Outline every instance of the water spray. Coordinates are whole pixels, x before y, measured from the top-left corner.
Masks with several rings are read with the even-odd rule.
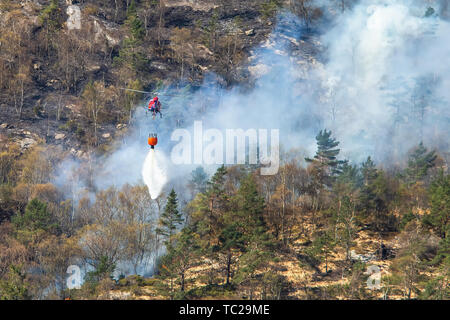
[[[158,142],[157,135],[156,133],[150,133],[148,139],[148,143],[151,148],[144,162],[142,170],[142,175],[144,182],[147,186],[152,199],[156,199],[160,194],[163,188],[167,181],[166,169],[164,165],[166,162],[163,155],[160,151],[156,151],[155,148]]]

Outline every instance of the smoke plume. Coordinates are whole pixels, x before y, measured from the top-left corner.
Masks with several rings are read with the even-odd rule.
[[[194,91],[166,88],[161,95],[163,118],[154,120],[145,117],[143,108],[138,106],[128,135],[114,153],[99,161],[101,167],[95,172],[94,183],[97,190],[113,185],[119,187],[126,183],[133,184],[142,183],[142,174],[154,198],[158,195],[167,177],[168,185],[180,185],[181,181],[187,182],[194,165],[172,165],[168,156],[165,162],[167,176],[150,175],[152,153],[148,154],[146,140],[149,132],[158,132],[159,141],[155,155],[159,166],[158,151],[169,155],[175,143],[169,140],[174,129],[181,127],[192,131],[193,121],[202,120],[204,129],[279,129],[281,142],[285,149],[298,148],[306,156],[312,156],[316,150],[315,137],[319,131],[326,128],[332,131],[335,138],[340,141],[341,157],[357,164],[369,156],[385,166],[401,165],[408,151],[422,140],[428,148],[436,148],[445,158],[449,155],[450,43],[450,23],[443,17],[446,13],[440,1],[386,0],[367,1],[363,0],[341,12],[339,7],[331,8],[329,2],[321,7],[326,22],[316,28],[320,33],[309,30],[299,18],[288,12],[281,12],[270,38],[254,50],[240,71],[249,73],[253,86],[238,86],[232,89],[222,89],[216,75],[209,74],[200,88]],[[210,174],[215,170],[215,166],[205,166]]]

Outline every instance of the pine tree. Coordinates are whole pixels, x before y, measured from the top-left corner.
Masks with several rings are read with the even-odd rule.
[[[374,178],[375,180],[377,176],[377,170],[375,164],[371,158],[370,155],[365,162],[361,164],[361,172],[363,176],[364,184],[366,186],[373,182]]]
[[[437,157],[435,151],[427,152],[427,148],[426,148],[421,141],[418,146],[413,150],[413,152],[409,155],[408,166],[405,170],[406,179],[409,184],[414,184],[415,182],[423,180],[427,174],[429,169],[432,168]]]
[[[376,177],[375,176],[369,179],[369,183],[361,188],[358,199],[358,211],[362,213],[363,218],[367,218],[371,224],[372,229],[379,232],[388,230],[392,230],[396,228],[396,221],[395,216],[390,213],[389,207],[390,203],[396,199],[397,195],[396,190],[392,188],[390,178],[381,170],[377,170]]]
[[[356,165],[352,165],[346,162],[347,163],[343,163],[342,168],[340,173],[336,178],[336,183],[344,187],[344,190],[347,190],[348,192],[352,192],[354,191],[361,186],[362,182],[362,178],[359,169]]]
[[[127,18],[125,22],[126,25],[130,28],[130,32],[132,36],[134,41],[142,41],[145,35],[145,30],[143,22],[140,19],[137,13],[136,5],[134,0],[132,0],[127,12]]]
[[[221,231],[223,226],[223,214],[228,211],[229,203],[229,198],[224,188],[227,172],[225,167],[221,166],[206,184],[206,189],[204,193],[198,193],[194,199],[188,206],[190,222],[195,231],[200,237],[202,249],[208,251],[217,243],[217,238]]]
[[[42,230],[50,232],[51,231],[55,231],[56,225],[53,220],[51,213],[47,209],[47,204],[38,200],[39,199],[32,199],[27,205],[25,209],[25,213],[22,215],[18,214],[13,217],[12,221],[17,229],[32,231]]]
[[[226,256],[226,284],[230,284],[230,280],[232,272],[233,257],[237,252],[241,252],[244,256],[248,256],[248,250],[259,250],[262,258],[262,256],[267,257],[266,253],[270,251],[270,238],[267,231],[267,227],[263,218],[264,208],[265,206],[263,197],[259,194],[255,180],[252,174],[248,174],[240,180],[240,187],[236,194],[232,200],[233,204],[231,209],[225,213],[224,220],[224,226],[219,237],[220,249]]]
[[[399,236],[399,248],[395,258],[390,267],[390,271],[400,279],[404,289],[404,296],[411,300],[412,292],[419,293],[418,284],[423,277],[423,273],[426,269],[426,254],[429,247],[428,237],[423,231],[418,222],[413,221],[408,224],[403,232]]]
[[[59,5],[57,0],[51,0],[49,5],[42,9],[40,13],[39,18],[40,22],[45,25],[46,29],[50,31],[54,31],[58,30],[61,26],[62,22],[62,19],[60,13]]]
[[[331,137],[332,132],[325,129],[320,131],[316,137],[317,145],[317,151],[313,159],[305,158],[306,161],[310,163],[314,166],[314,176],[322,186],[323,185],[331,186],[334,177],[341,172],[341,167],[347,161],[337,160],[340,149],[335,149],[339,145],[339,141]]]
[[[441,171],[440,175],[433,181],[430,187],[429,194],[430,198],[431,210],[430,214],[424,217],[424,223],[429,226],[442,238],[447,238],[450,230],[450,175],[444,175],[442,171]]]
[[[53,35],[61,28],[63,22],[62,18],[61,11],[58,4],[58,0],[51,0],[50,4],[41,10],[39,17],[39,20],[43,27],[43,30],[45,30],[46,46],[47,55],[50,55],[51,48],[54,44],[54,39]]]
[[[194,193],[204,193],[206,190],[208,180],[208,176],[204,170],[203,167],[199,166],[191,173],[191,180],[189,181],[189,185],[192,189]]]
[[[26,274],[22,270],[22,266],[17,266],[12,264],[9,268],[9,271],[7,275],[4,279],[0,279],[0,300],[31,300],[32,297],[29,290],[29,285],[26,281]]]
[[[198,251],[199,247],[192,229],[189,227],[185,227],[175,237],[173,246],[169,246],[167,254],[163,257],[161,259],[159,263],[159,274],[162,279],[169,280],[169,287],[163,287],[162,294],[168,294],[172,298],[177,298],[184,299],[184,293],[186,289],[186,274],[196,263],[196,259],[198,256]],[[179,279],[179,290],[178,295],[175,291],[173,280],[178,277]]]
[[[207,275],[209,284],[213,283],[216,276],[216,271],[214,266],[220,259],[221,247],[227,240],[228,235],[223,234],[223,230],[225,226],[225,218],[230,209],[230,198],[225,189],[225,185],[227,177],[227,170],[225,166],[221,166],[206,184],[206,189],[204,193],[198,193],[194,199],[188,206],[190,227],[198,237],[198,244],[200,252],[210,263],[210,267]],[[222,235],[222,243],[220,238]]]
[[[267,274],[270,269],[270,262],[273,261],[276,244],[270,234],[263,218],[264,204],[264,200],[258,193],[253,176],[249,175],[241,181],[241,186],[236,196],[237,204],[237,215],[235,219],[242,231],[242,238],[238,238],[245,241],[245,245],[239,258],[239,267],[233,280],[233,282],[249,289],[249,299],[252,299],[255,292],[259,286],[260,291],[264,291],[265,283],[267,279],[258,275],[262,274]],[[275,277],[276,274],[272,272]]]
[[[181,214],[178,209],[178,203],[177,196],[173,188],[168,197],[166,205],[162,214],[159,220],[159,226],[156,231],[158,235],[162,235],[165,239],[164,244],[170,246],[172,245],[172,239],[174,234],[177,229],[184,221]]]
[[[309,253],[315,261],[318,257],[320,260],[325,262],[325,272],[328,273],[328,259],[330,254],[333,250],[336,244],[334,239],[332,235],[328,229],[323,232],[319,233],[313,241]]]
[[[207,182],[207,194],[217,196],[224,193],[225,178],[227,173],[227,170],[223,164],[222,166],[218,168],[216,172],[213,176],[209,182]]]
[[[339,242],[345,250],[346,254],[346,260],[350,262],[350,248],[354,243],[354,239],[356,235],[355,206],[354,202],[349,196],[344,196],[338,200],[336,207],[334,216],[335,226],[335,238],[338,244]]]
[[[116,264],[112,262],[110,258],[107,257],[109,256],[101,256],[99,261],[96,262],[94,266],[95,270],[86,273],[86,282],[95,285],[102,279],[113,278],[113,274],[116,268]]]
[[[238,250],[245,251],[245,244],[243,234],[239,230],[239,225],[236,223],[231,223],[225,227],[219,237],[220,246],[220,250],[226,252],[226,284],[228,285],[230,284],[230,280],[232,269],[231,271],[233,260],[233,251]]]
[[[145,57],[142,46],[141,46],[146,33],[143,22],[140,19],[137,13],[135,1],[133,0],[128,8],[127,14],[127,18],[124,23],[130,35],[124,39],[118,56],[114,57],[114,65],[119,66],[124,66],[132,71],[137,72],[145,70],[148,61]]]
[[[364,214],[362,215],[367,217],[370,213],[374,211],[376,207],[375,201],[377,197],[374,182],[378,176],[378,171],[375,166],[375,164],[369,156],[365,162],[361,166],[361,172],[363,177],[364,183],[361,189],[359,197],[359,211]]]
[[[208,224],[209,233],[210,241],[213,235],[217,235],[221,232],[219,231],[222,227],[223,221],[222,222],[224,213],[228,211],[229,203],[229,198],[225,190],[225,182],[227,173],[227,169],[223,165],[218,168],[216,172],[211,179],[207,184],[206,196],[208,203],[208,217],[205,218]]]
[[[331,137],[332,132],[325,129],[320,131],[316,137],[317,145],[317,150],[313,159],[309,158],[305,158],[306,162],[311,163],[311,176],[312,178],[306,189],[311,196],[313,201],[312,206],[312,222],[315,227],[316,223],[316,214],[319,210],[322,202],[320,198],[321,198],[324,189],[329,190],[333,184],[337,175],[341,172],[341,167],[347,161],[337,160],[340,149],[335,149],[340,143]]]
[[[265,205],[263,197],[259,193],[253,176],[249,174],[241,180],[241,184],[236,197],[237,208],[238,208],[237,214],[242,223],[244,233],[250,241],[253,237],[258,237],[266,231],[266,226],[263,217],[263,213]]]

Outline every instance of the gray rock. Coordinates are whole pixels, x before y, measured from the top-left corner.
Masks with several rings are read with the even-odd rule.
[[[66,24],[68,30],[80,30],[82,26],[81,23],[81,12],[80,7],[76,5],[72,5],[72,1],[71,0],[67,0],[68,5],[69,5],[66,11],[68,18]]]
[[[20,144],[21,149],[27,149],[31,147],[32,146],[37,143],[34,139],[29,138],[25,138],[25,139],[20,140],[19,144]]]
[[[245,31],[245,35],[250,36],[256,35],[255,34],[255,33],[254,29],[250,29],[250,30]]]
[[[87,160],[89,158],[87,153],[81,150],[79,150],[76,152],[76,156],[81,159]]]
[[[167,65],[163,63],[155,61],[151,63],[151,67],[161,70],[167,70]]]
[[[376,258],[374,254],[370,253],[363,255],[365,254],[358,254],[353,250],[351,250],[350,253],[350,258],[355,261],[360,261],[366,263],[375,259]]]

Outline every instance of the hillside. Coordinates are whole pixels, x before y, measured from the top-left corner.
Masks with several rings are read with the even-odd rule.
[[[125,92],[119,88],[143,89],[150,91],[162,85],[169,86],[180,81],[195,87],[199,85],[207,74],[213,72],[223,78],[222,86],[231,86],[235,83],[248,81],[248,75],[240,67],[252,48],[265,40],[272,29],[275,9],[262,9],[263,1],[255,0],[231,4],[227,1],[165,1],[147,1],[140,3],[136,13],[130,13],[125,2],[117,2],[118,8],[107,2],[88,1],[65,3],[46,1],[2,1],[0,25],[4,28],[12,23],[18,27],[2,34],[2,57],[0,67],[2,71],[0,105],[0,133],[3,139],[12,138],[25,148],[43,138],[47,143],[62,145],[64,149],[82,149],[87,144],[96,145],[110,142],[108,137],[114,134],[116,125],[129,122],[130,108],[146,96]],[[106,104],[98,115],[98,137],[91,137],[90,127],[94,121],[83,103],[82,97],[89,82],[101,81],[109,90]],[[71,3],[80,11],[79,24],[72,26],[67,12]],[[126,40],[133,37],[133,32],[140,32],[139,39],[133,39],[131,44]],[[135,31],[129,24],[139,20],[139,30]],[[87,137],[80,139],[81,131],[87,131]],[[228,52],[230,45],[234,46],[232,52]]]
[[[325,1],[305,0],[131,0],[74,1],[44,0],[24,1],[0,0],[0,300],[157,300],[161,299],[324,300],[449,300],[450,160],[450,11],[446,0]],[[157,95],[162,106],[149,110],[149,101]]]

